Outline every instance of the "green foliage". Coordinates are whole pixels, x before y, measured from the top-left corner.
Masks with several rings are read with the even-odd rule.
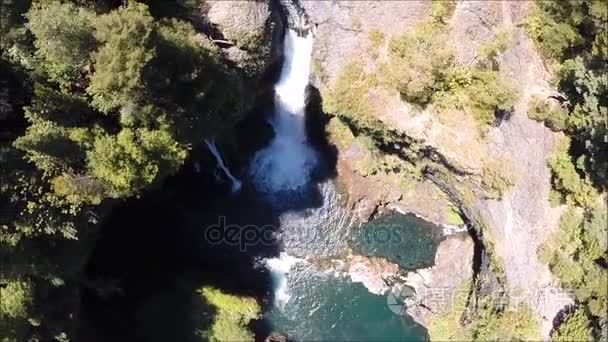
[[[31,122],[50,121],[60,126],[67,127],[75,127],[84,125],[88,123],[94,118],[94,114],[88,106],[88,104],[83,97],[58,91],[52,88],[39,83],[34,84],[34,94],[30,105],[24,108],[26,118]]]
[[[483,310],[480,315],[475,319],[473,331],[474,340],[479,341],[499,341],[503,340],[514,341],[538,341],[540,336],[538,323],[528,308],[521,307],[514,310],[508,310],[498,313],[492,310]]]
[[[553,131],[565,131],[568,127],[568,111],[554,102],[552,102],[535,97],[528,103],[528,116],[532,119],[542,122]]]
[[[581,307],[577,311],[575,320],[570,327],[566,326],[562,332],[576,333],[584,320],[577,316],[589,314],[591,319],[598,319],[603,316],[608,308],[608,297],[605,291],[608,286],[608,270],[602,266],[599,261],[608,259],[608,241],[605,233],[608,225],[608,217],[606,203],[600,202],[584,213],[579,210],[568,208],[561,218],[558,231],[554,232],[539,250],[540,259],[548,264],[550,269],[557,277],[564,288],[573,289],[576,300]],[[594,324],[587,324],[588,328]]]
[[[246,326],[253,320],[260,318],[260,308],[255,299],[247,297],[240,297],[224,293],[219,290],[212,288],[206,287],[202,289],[202,294],[207,302],[216,309],[216,311],[209,338],[210,341],[253,341],[254,337],[252,333]]]
[[[28,328],[31,325],[28,323],[29,313],[33,300],[32,285],[29,281],[23,280],[6,280],[0,278],[0,341],[7,342],[15,342],[25,340]]]
[[[497,160],[491,159],[486,161],[482,169],[482,186],[488,191],[491,198],[502,198],[507,191],[512,187],[514,182],[512,169],[510,161],[506,159],[499,159]]]
[[[9,281],[0,281],[0,318],[27,318],[28,308],[32,301],[32,286],[28,281],[16,280],[11,280]]]
[[[105,183],[110,190],[113,197],[129,196],[137,192],[176,171],[184,160],[187,154],[185,147],[176,142],[165,130],[139,130],[123,129],[117,136],[105,135],[96,138],[93,149],[87,155],[87,161],[88,167],[93,175]]]
[[[457,3],[453,0],[432,0],[431,5],[431,15],[434,20],[442,24],[447,24],[447,22],[452,15],[454,11]]]
[[[593,339],[590,328],[591,324],[583,309],[581,307],[567,316],[562,324],[561,323],[551,336],[551,340],[556,342],[583,341],[589,341]]]
[[[570,23],[561,21],[546,11],[543,11],[541,7],[535,7],[531,15],[525,18],[522,23],[529,35],[541,46],[541,50],[547,57],[554,58],[561,58],[565,50],[579,43],[582,39],[580,35]],[[566,1],[560,5],[568,6]],[[541,6],[540,2],[536,2]]]
[[[36,48],[36,55],[41,59],[43,68],[52,80],[65,84],[78,79],[88,66],[91,51],[95,48],[95,41],[91,24],[95,13],[83,7],[79,7],[69,2],[47,1],[45,2],[36,2],[30,9],[27,14],[30,30],[35,37],[34,44]]]
[[[359,63],[350,63],[345,66],[331,89],[324,91],[324,95],[323,108],[325,112],[336,115],[354,123],[360,128],[372,131],[372,132],[382,125],[375,116],[373,107],[368,98],[370,90],[377,85],[377,81],[375,77],[364,70],[364,68]]]
[[[397,89],[406,101],[421,105],[436,104],[437,109],[441,110],[455,107],[470,113],[482,127],[494,123],[496,111],[507,111],[512,108],[514,100],[514,94],[498,77],[498,72],[482,68],[455,66],[452,53],[443,43],[446,39],[446,34],[441,26],[430,24],[423,24],[415,32],[402,35],[395,38],[389,43],[390,53],[390,60],[383,73],[383,80],[389,85]]]
[[[145,5],[132,1],[128,6],[97,17],[95,23],[95,37],[102,45],[94,55],[95,71],[91,78],[90,84],[87,90],[93,99],[91,104],[101,111],[106,113],[114,109],[137,101],[143,94],[142,73],[145,65],[156,56],[154,49],[150,47],[149,39],[152,33],[154,20],[149,14]]]
[[[499,70],[498,61],[498,56],[502,53],[507,49],[509,45],[512,32],[508,31],[501,31],[495,34],[495,38],[487,42],[481,44],[477,49],[477,55],[481,63],[486,67],[495,70]]]
[[[54,175],[60,172],[76,169],[84,162],[84,153],[75,142],[71,141],[66,130],[50,121],[34,121],[27,129],[24,135],[15,140],[14,146],[26,152],[28,160],[35,164],[36,167],[48,175]]]
[[[450,303],[450,307],[443,314],[432,317],[429,324],[428,329],[429,336],[431,341],[465,341],[472,340],[471,331],[461,323],[462,318],[467,306],[467,301],[471,287],[471,281],[466,281],[460,284],[453,297],[454,301]]]
[[[499,79],[496,71],[468,68],[457,67],[452,69],[445,76],[445,82],[440,90],[435,96],[437,100],[439,108],[444,108],[455,107],[469,112],[480,126],[484,127],[495,122],[495,113],[501,111],[508,111],[512,109],[515,99],[515,95],[511,89]]]
[[[349,127],[338,118],[334,117],[328,123],[325,128],[331,142],[335,144],[340,150],[344,150],[354,142],[355,138],[352,132]]]
[[[552,176],[552,182],[553,188],[561,194],[562,198],[566,203],[586,207],[592,206],[598,194],[593,187],[589,178],[580,176],[586,171],[580,165],[580,163],[574,164],[571,156],[569,152],[571,140],[565,137],[557,146],[549,160],[548,163]]]
[[[608,115],[608,66],[606,62],[608,47],[608,34],[605,29],[608,24],[608,11],[603,0],[578,0],[564,2],[536,1],[532,10],[523,22],[523,25],[556,70],[557,82],[560,91],[565,95],[568,112],[566,125],[561,125],[561,113],[557,113],[555,129],[564,128],[576,144],[585,147],[581,166],[589,176],[596,187],[604,188],[608,187],[608,123],[605,119]],[[579,160],[580,152],[572,157]]]
[[[445,220],[448,225],[458,226],[462,226],[465,223],[458,209],[458,208],[453,205],[450,205],[446,207],[444,215]]]
[[[422,24],[414,32],[403,34],[392,39],[389,43],[390,60],[383,74],[385,81],[391,86],[398,90],[406,101],[418,104],[425,105],[432,101],[434,93],[442,89],[442,82],[445,77],[446,70],[453,65],[453,56],[450,50],[444,43],[446,35],[441,26],[430,24]]]
[[[169,119],[178,137],[186,137],[188,141],[198,141],[202,135],[217,135],[226,127],[232,127],[241,118],[243,96],[236,75],[222,65],[219,51],[208,38],[196,33],[191,24],[176,20],[164,20],[157,28],[154,41],[156,49],[156,57],[146,68],[144,75],[145,83],[149,92],[150,101],[166,112],[173,113]]]
[[[525,307],[519,307],[506,310],[505,308],[497,308],[488,297],[482,296],[476,298],[476,292],[471,292],[471,281],[462,283],[451,298],[450,307],[443,314],[432,317],[428,330],[431,341],[534,341],[539,340],[539,326],[531,312]],[[476,301],[474,309],[469,301]]]

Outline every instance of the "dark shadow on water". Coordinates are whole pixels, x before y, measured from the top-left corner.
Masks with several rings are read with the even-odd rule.
[[[274,239],[263,239],[265,232],[276,232],[279,228],[279,217],[286,211],[310,209],[322,206],[324,198],[315,185],[335,176],[336,150],[325,139],[325,119],[321,110],[319,92],[310,86],[310,100],[307,106],[307,126],[310,142],[321,155],[320,165],[310,186],[295,192],[280,193],[269,196],[256,192],[246,176],[246,163],[253,150],[243,151],[247,156],[241,164],[241,172],[233,171],[244,182],[241,191],[233,194],[222,173],[216,172],[215,161],[204,147],[194,153],[192,158],[178,174],[168,179],[160,189],[148,193],[139,198],[130,199],[115,209],[103,224],[101,236],[84,271],[80,336],[79,341],[167,341],[169,335],[180,333],[170,339],[176,341],[197,340],[194,331],[208,329],[212,312],[197,292],[204,286],[213,286],[225,292],[258,298],[265,312],[273,301],[272,284],[269,271],[259,263],[263,258],[279,256],[281,244]],[[239,227],[240,231],[251,230],[255,236],[252,242],[243,242],[243,237],[232,239],[224,235],[219,243],[205,233],[219,226],[224,233],[231,227]],[[270,333],[270,323],[262,320],[251,324],[258,338],[263,338]],[[238,143],[241,147],[255,145],[259,150],[265,142],[246,136]],[[264,125],[261,115],[244,126]],[[201,173],[194,172],[194,161],[200,164]],[[261,137],[268,142],[269,136]]]

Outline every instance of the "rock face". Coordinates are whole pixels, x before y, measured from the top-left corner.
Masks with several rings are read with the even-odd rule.
[[[573,301],[560,290],[549,301],[543,295],[556,282],[546,266],[537,259],[537,249],[557,225],[562,209],[549,206],[550,174],[545,162],[560,136],[527,117],[527,105],[532,95],[545,96],[553,92],[548,81],[550,77],[532,43],[518,23],[526,13],[527,2],[457,1],[449,26],[448,43],[453,46],[456,63],[471,64],[477,57],[477,49],[481,44],[493,40],[499,32],[508,32],[510,37],[506,50],[498,55],[499,75],[517,90],[517,98],[512,116],[498,125],[491,127],[482,135],[471,116],[459,110],[452,110],[446,119],[426,110],[415,110],[397,95],[379,91],[371,96],[378,119],[391,129],[415,140],[437,152],[451,168],[462,173],[455,178],[462,181],[465,177],[473,183],[480,184],[484,166],[489,162],[507,161],[513,173],[512,186],[499,201],[476,196],[470,205],[487,225],[484,235],[493,242],[495,255],[504,270],[507,288],[511,294],[524,293],[519,299],[535,312],[544,338],[548,338],[553,319],[561,308]],[[369,1],[304,1],[302,5],[316,28],[313,68],[315,86],[331,88],[342,67],[355,59],[373,69],[373,62],[364,53],[368,48],[370,31],[379,29],[387,38],[408,31],[430,15],[430,1],[375,2]],[[339,149],[337,172],[349,197],[349,203],[363,219],[375,213],[379,205],[390,204],[432,219],[437,223],[445,223],[445,217],[439,215],[449,204],[434,186],[425,181],[406,190],[387,185],[374,176],[362,176],[356,172],[356,163],[362,152],[352,145]],[[465,273],[460,264],[465,258],[455,258],[452,266],[443,268],[438,254],[438,267],[412,276],[411,282],[432,286],[439,284],[444,280],[436,275],[453,267]],[[420,322],[426,321],[421,311]],[[473,248],[464,242],[462,247]]]
[[[473,273],[474,242],[467,234],[450,235],[439,245],[435,259],[435,265],[429,268],[421,269],[407,274],[405,284],[412,287],[416,293],[415,300],[407,302],[407,312],[415,321],[424,326],[428,326],[429,320],[432,315],[441,312],[451,305],[451,301],[462,284],[471,280]]]
[[[281,53],[281,42],[284,26],[278,8],[274,7],[270,0],[262,1],[239,1],[207,0],[200,6],[206,30],[213,36],[218,44],[222,45],[227,58],[252,75],[256,75],[264,71],[269,64],[277,60]]]
[[[346,258],[347,272],[352,281],[361,283],[367,288],[369,292],[380,295],[385,294],[390,288],[386,280],[399,276],[399,266],[384,259],[373,257],[366,257],[358,255],[353,255]]]
[[[328,85],[332,83],[343,65],[356,56],[360,55],[361,49],[365,49],[370,30],[377,29],[389,35],[399,33],[418,22],[428,14],[430,9],[430,2],[426,1],[302,1],[301,4],[312,23],[316,28],[313,59],[317,64],[317,85],[322,82]]]

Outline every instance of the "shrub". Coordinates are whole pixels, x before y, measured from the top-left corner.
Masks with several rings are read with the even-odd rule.
[[[435,21],[440,23],[445,24],[452,15],[454,11],[456,4],[455,0],[432,0],[431,5],[431,15]]]
[[[444,42],[446,38],[445,33],[436,25],[429,23],[418,26],[414,32],[409,32],[391,39],[389,43],[389,63],[384,67],[383,76],[383,81],[397,90],[406,101],[421,105],[425,105],[431,102],[435,92],[443,88],[442,82],[448,69],[452,64],[453,56],[450,50],[446,48]]]
[[[376,79],[365,71],[362,65],[357,63],[349,63],[343,68],[331,90],[327,90],[324,95],[323,108],[325,112],[343,117],[356,124],[359,128],[374,130],[381,124],[376,117],[372,106],[368,98],[370,90],[377,85]]]
[[[568,111],[554,102],[552,102],[535,97],[528,103],[528,115],[531,119],[543,122],[549,128],[554,131],[565,131],[568,127],[567,121],[568,119]]]
[[[202,289],[202,294],[206,301],[214,307],[216,311],[211,328],[210,341],[254,341],[253,333],[246,327],[250,322],[260,317],[260,308],[255,299],[247,297],[240,297],[224,293],[219,290],[212,288],[206,287]]]
[[[537,44],[544,55],[549,58],[554,58],[558,59],[562,57],[565,50],[577,44],[581,41],[581,36],[571,24],[567,22],[559,20],[546,11],[541,8],[542,4],[537,3],[532,9],[530,14],[521,22],[528,34]]]
[[[556,342],[583,341],[589,341],[593,339],[590,327],[591,323],[585,313],[583,308],[580,308],[569,314],[561,324],[551,333],[551,340]]]
[[[548,165],[552,175],[552,180],[553,188],[561,194],[563,200],[567,203],[584,207],[588,207],[592,206],[598,194],[593,187],[589,178],[585,176],[581,176],[585,171],[573,163],[570,153],[570,138],[565,138],[557,145],[555,150],[549,160]]]
[[[329,122],[326,127],[326,131],[329,136],[330,141],[337,146],[340,150],[344,150],[354,142],[355,138],[349,127],[338,118],[334,116]]]
[[[136,131],[129,129],[123,129],[117,136],[103,135],[96,138],[93,150],[87,152],[87,158],[88,168],[93,175],[105,183],[111,191],[112,196],[117,197],[127,196],[132,194],[176,171],[186,158],[187,153],[185,147],[177,143],[168,132],[161,130],[149,130],[141,129]]]
[[[561,216],[559,227],[539,249],[539,256],[542,261],[548,263],[550,269],[557,277],[564,287],[573,289],[577,303],[592,315],[596,317],[602,317],[608,308],[608,300],[605,290],[608,286],[608,270],[602,267],[598,261],[607,259],[608,242],[605,234],[608,221],[605,203],[598,203],[591,209],[589,209],[584,213],[571,207]]]
[[[514,184],[513,176],[510,161],[506,159],[502,158],[497,160],[489,159],[491,160],[486,160],[482,169],[482,186],[488,191],[490,198],[501,199]]]
[[[493,40],[483,43],[477,48],[477,55],[481,64],[486,67],[494,70],[498,70],[498,58],[499,54],[504,52],[508,47],[512,32],[508,31],[502,31],[498,32]]]
[[[0,281],[0,319],[15,318],[27,318],[28,307],[32,301],[32,286],[28,281],[16,280],[12,280],[8,281]]]
[[[445,33],[441,26],[427,23],[418,27],[416,31],[393,38],[389,43],[390,59],[387,65],[383,67],[382,76],[383,83],[396,89],[406,101],[420,105],[436,104],[436,109],[441,110],[455,107],[469,112],[482,127],[494,123],[496,111],[507,111],[512,108],[515,97],[511,88],[500,80],[496,71],[454,65],[452,52],[442,43],[446,40]]]
[[[371,47],[372,49],[376,49],[380,47],[385,41],[385,36],[383,32],[378,29],[373,29],[368,33],[368,37],[371,43]]]
[[[448,225],[458,226],[462,226],[465,223],[458,209],[453,205],[448,205],[445,210],[444,217]]]
[[[93,97],[92,104],[99,110],[106,113],[112,110],[136,101],[143,91],[142,74],[144,67],[154,56],[155,52],[150,46],[150,37],[152,33],[154,22],[145,5],[137,2],[129,2],[128,6],[96,18],[95,23],[95,36],[103,45],[96,53],[94,57],[95,63],[95,71],[91,78],[87,91]]]

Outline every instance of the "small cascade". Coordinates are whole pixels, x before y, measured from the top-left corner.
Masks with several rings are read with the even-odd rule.
[[[266,266],[271,274],[274,288],[275,303],[278,307],[282,307],[290,300],[289,287],[287,281],[287,275],[292,267],[297,263],[306,262],[306,260],[294,257],[284,252],[281,252],[278,258],[271,258],[264,261]]]
[[[214,141],[205,140],[206,145],[217,161],[218,167],[223,170],[227,177],[231,180],[232,184],[232,192],[238,192],[242,185],[241,181],[234,177],[230,171],[226,166],[216,145]]]

